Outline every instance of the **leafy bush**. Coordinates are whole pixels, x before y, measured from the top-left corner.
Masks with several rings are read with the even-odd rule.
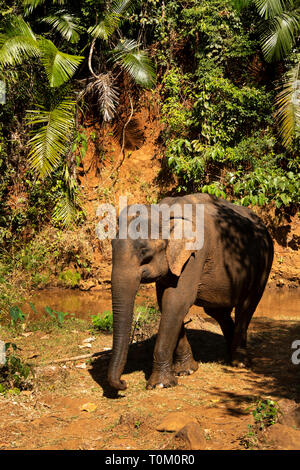
[[[11,322],[12,326],[15,326],[18,322],[23,323],[26,317],[22,311],[18,306],[14,306],[9,308],[9,313],[11,318]]]
[[[59,278],[65,285],[72,288],[78,286],[79,283],[81,279],[81,276],[79,272],[71,269],[69,269],[65,271],[61,273],[60,272]]]
[[[56,311],[51,308],[52,307],[46,306],[45,309],[46,313],[56,322],[58,323],[59,327],[62,327],[64,323],[66,317],[70,315],[73,316],[74,316],[74,314],[64,313],[66,312]]]
[[[96,315],[92,315],[92,323],[94,328],[98,329],[98,330],[111,332],[113,329],[113,313],[110,311],[106,311],[104,312]]]
[[[156,320],[158,311],[153,307],[148,305],[146,306],[138,306],[135,308],[133,324],[135,329],[140,329],[144,326],[152,323]],[[96,315],[92,315],[92,323],[94,328],[98,329],[102,331],[106,331],[111,332],[113,329],[113,313],[110,311],[106,311]]]
[[[19,394],[21,390],[25,389],[31,386],[30,380],[30,376],[34,376],[33,368],[28,364],[23,362],[23,360],[16,354],[18,347],[13,343],[5,343],[6,355],[6,361],[3,367],[0,367],[0,394]]]
[[[135,327],[138,329],[143,328],[144,325],[153,323],[157,318],[158,314],[158,310],[154,307],[149,305],[145,306],[137,306],[135,310],[134,316],[135,322]]]
[[[256,404],[255,408],[251,411],[254,418],[256,426],[261,430],[268,426],[275,424],[278,420],[279,416],[281,413],[279,405],[276,401],[269,399],[264,400],[259,400]]]
[[[269,399],[260,399],[255,403],[253,407],[249,407],[246,411],[250,411],[254,419],[254,425],[248,423],[248,433],[242,438],[241,443],[248,449],[253,449],[259,445],[259,436],[258,432],[264,430],[265,428],[274,424],[277,422],[279,417],[282,413],[278,404],[276,401]]]

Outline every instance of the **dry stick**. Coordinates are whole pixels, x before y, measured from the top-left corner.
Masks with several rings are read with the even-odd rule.
[[[94,77],[94,78],[98,79],[99,78],[95,73],[93,70],[92,65],[92,57],[96,41],[96,38],[94,38],[91,45],[89,55],[88,62],[88,66],[91,73]]]
[[[93,357],[99,357],[99,356],[108,354],[112,352],[112,350],[107,350],[109,351],[103,351],[95,353],[88,354],[72,357],[65,358],[56,360],[51,360],[40,366],[44,366],[52,364],[62,363],[67,362],[76,361]],[[140,313],[139,313],[135,322],[131,339],[130,343],[131,345],[133,341],[136,328],[140,315]],[[188,324],[188,323],[192,322],[192,318],[190,320],[184,323],[184,325]]]
[[[40,366],[45,366],[51,364],[67,362],[73,361],[77,361],[82,359],[86,359],[92,357],[96,357],[107,354],[111,353],[111,350],[107,350],[109,351],[102,351],[100,352],[83,355],[72,357],[65,358],[56,360],[49,361],[42,365]]]
[[[139,318],[141,313],[139,312],[138,316],[137,316],[133,330],[131,339],[130,344],[131,345],[133,343],[135,332],[138,322]]]

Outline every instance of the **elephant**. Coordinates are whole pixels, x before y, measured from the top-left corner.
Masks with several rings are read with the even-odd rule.
[[[133,315],[135,297],[141,283],[156,283],[156,291],[158,304],[161,314],[159,327],[153,354],[153,370],[145,388],[149,389],[175,386],[178,382],[177,376],[191,374],[197,370],[198,364],[194,359],[184,326],[184,319],[192,305],[201,306],[205,312],[219,323],[226,342],[231,364],[237,367],[249,367],[249,361],[247,353],[247,329],[265,288],[273,261],[273,241],[266,227],[260,218],[249,209],[205,193],[173,197],[166,197],[157,204],[158,210],[162,207],[192,207],[192,215],[187,218],[184,214],[177,216],[172,212],[167,216],[170,227],[170,236],[165,238],[163,228],[165,220],[161,215],[153,224],[159,232],[159,237],[120,237],[120,230],[112,241],[112,272],[111,279],[113,318],[113,347],[108,369],[108,382],[115,390],[126,390],[127,384],[121,377],[127,360]],[[196,248],[187,245],[187,237],[175,237],[174,233],[178,222],[190,224],[193,229],[196,225],[195,216],[198,207],[203,207],[202,245]],[[146,205],[146,214],[143,221],[149,226],[153,221],[150,205]],[[127,228],[135,216],[128,217],[126,222]],[[230,316],[234,308],[234,319]]]

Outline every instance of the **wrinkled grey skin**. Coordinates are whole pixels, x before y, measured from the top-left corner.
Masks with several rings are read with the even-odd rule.
[[[232,364],[239,367],[247,365],[246,343],[248,326],[263,293],[271,267],[273,258],[273,242],[264,224],[251,210],[205,194],[195,194],[182,197],[163,199],[159,204],[204,204],[204,244],[202,249],[194,252],[185,250],[186,240],[165,239],[153,240],[149,239],[123,240],[116,238],[113,242],[112,297],[114,322],[113,335],[113,350],[108,372],[108,380],[111,386],[119,390],[126,390],[126,383],[121,377],[127,358],[135,297],[140,283],[156,282],[157,298],[161,313],[161,319],[153,356],[153,370],[147,384],[147,388],[176,386],[177,382],[176,375],[189,374],[197,370],[198,366],[192,355],[183,324],[186,315],[193,304],[203,307],[206,313],[218,321],[226,340]],[[230,317],[235,307],[235,321]]]

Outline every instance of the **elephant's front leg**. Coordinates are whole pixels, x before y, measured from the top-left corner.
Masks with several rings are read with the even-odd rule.
[[[180,293],[180,289],[168,287],[163,291],[161,299],[161,319],[157,338],[154,351],[153,364],[153,371],[147,383],[147,389],[152,389],[156,387],[171,387],[177,385],[177,379],[175,376],[173,368],[173,356],[178,340],[184,317],[187,313],[191,304],[185,300]]]
[[[175,375],[183,376],[186,375],[190,375],[198,369],[198,363],[194,360],[190,344],[189,344],[184,326],[182,323],[181,329],[178,340],[174,355],[174,359],[173,368]]]

